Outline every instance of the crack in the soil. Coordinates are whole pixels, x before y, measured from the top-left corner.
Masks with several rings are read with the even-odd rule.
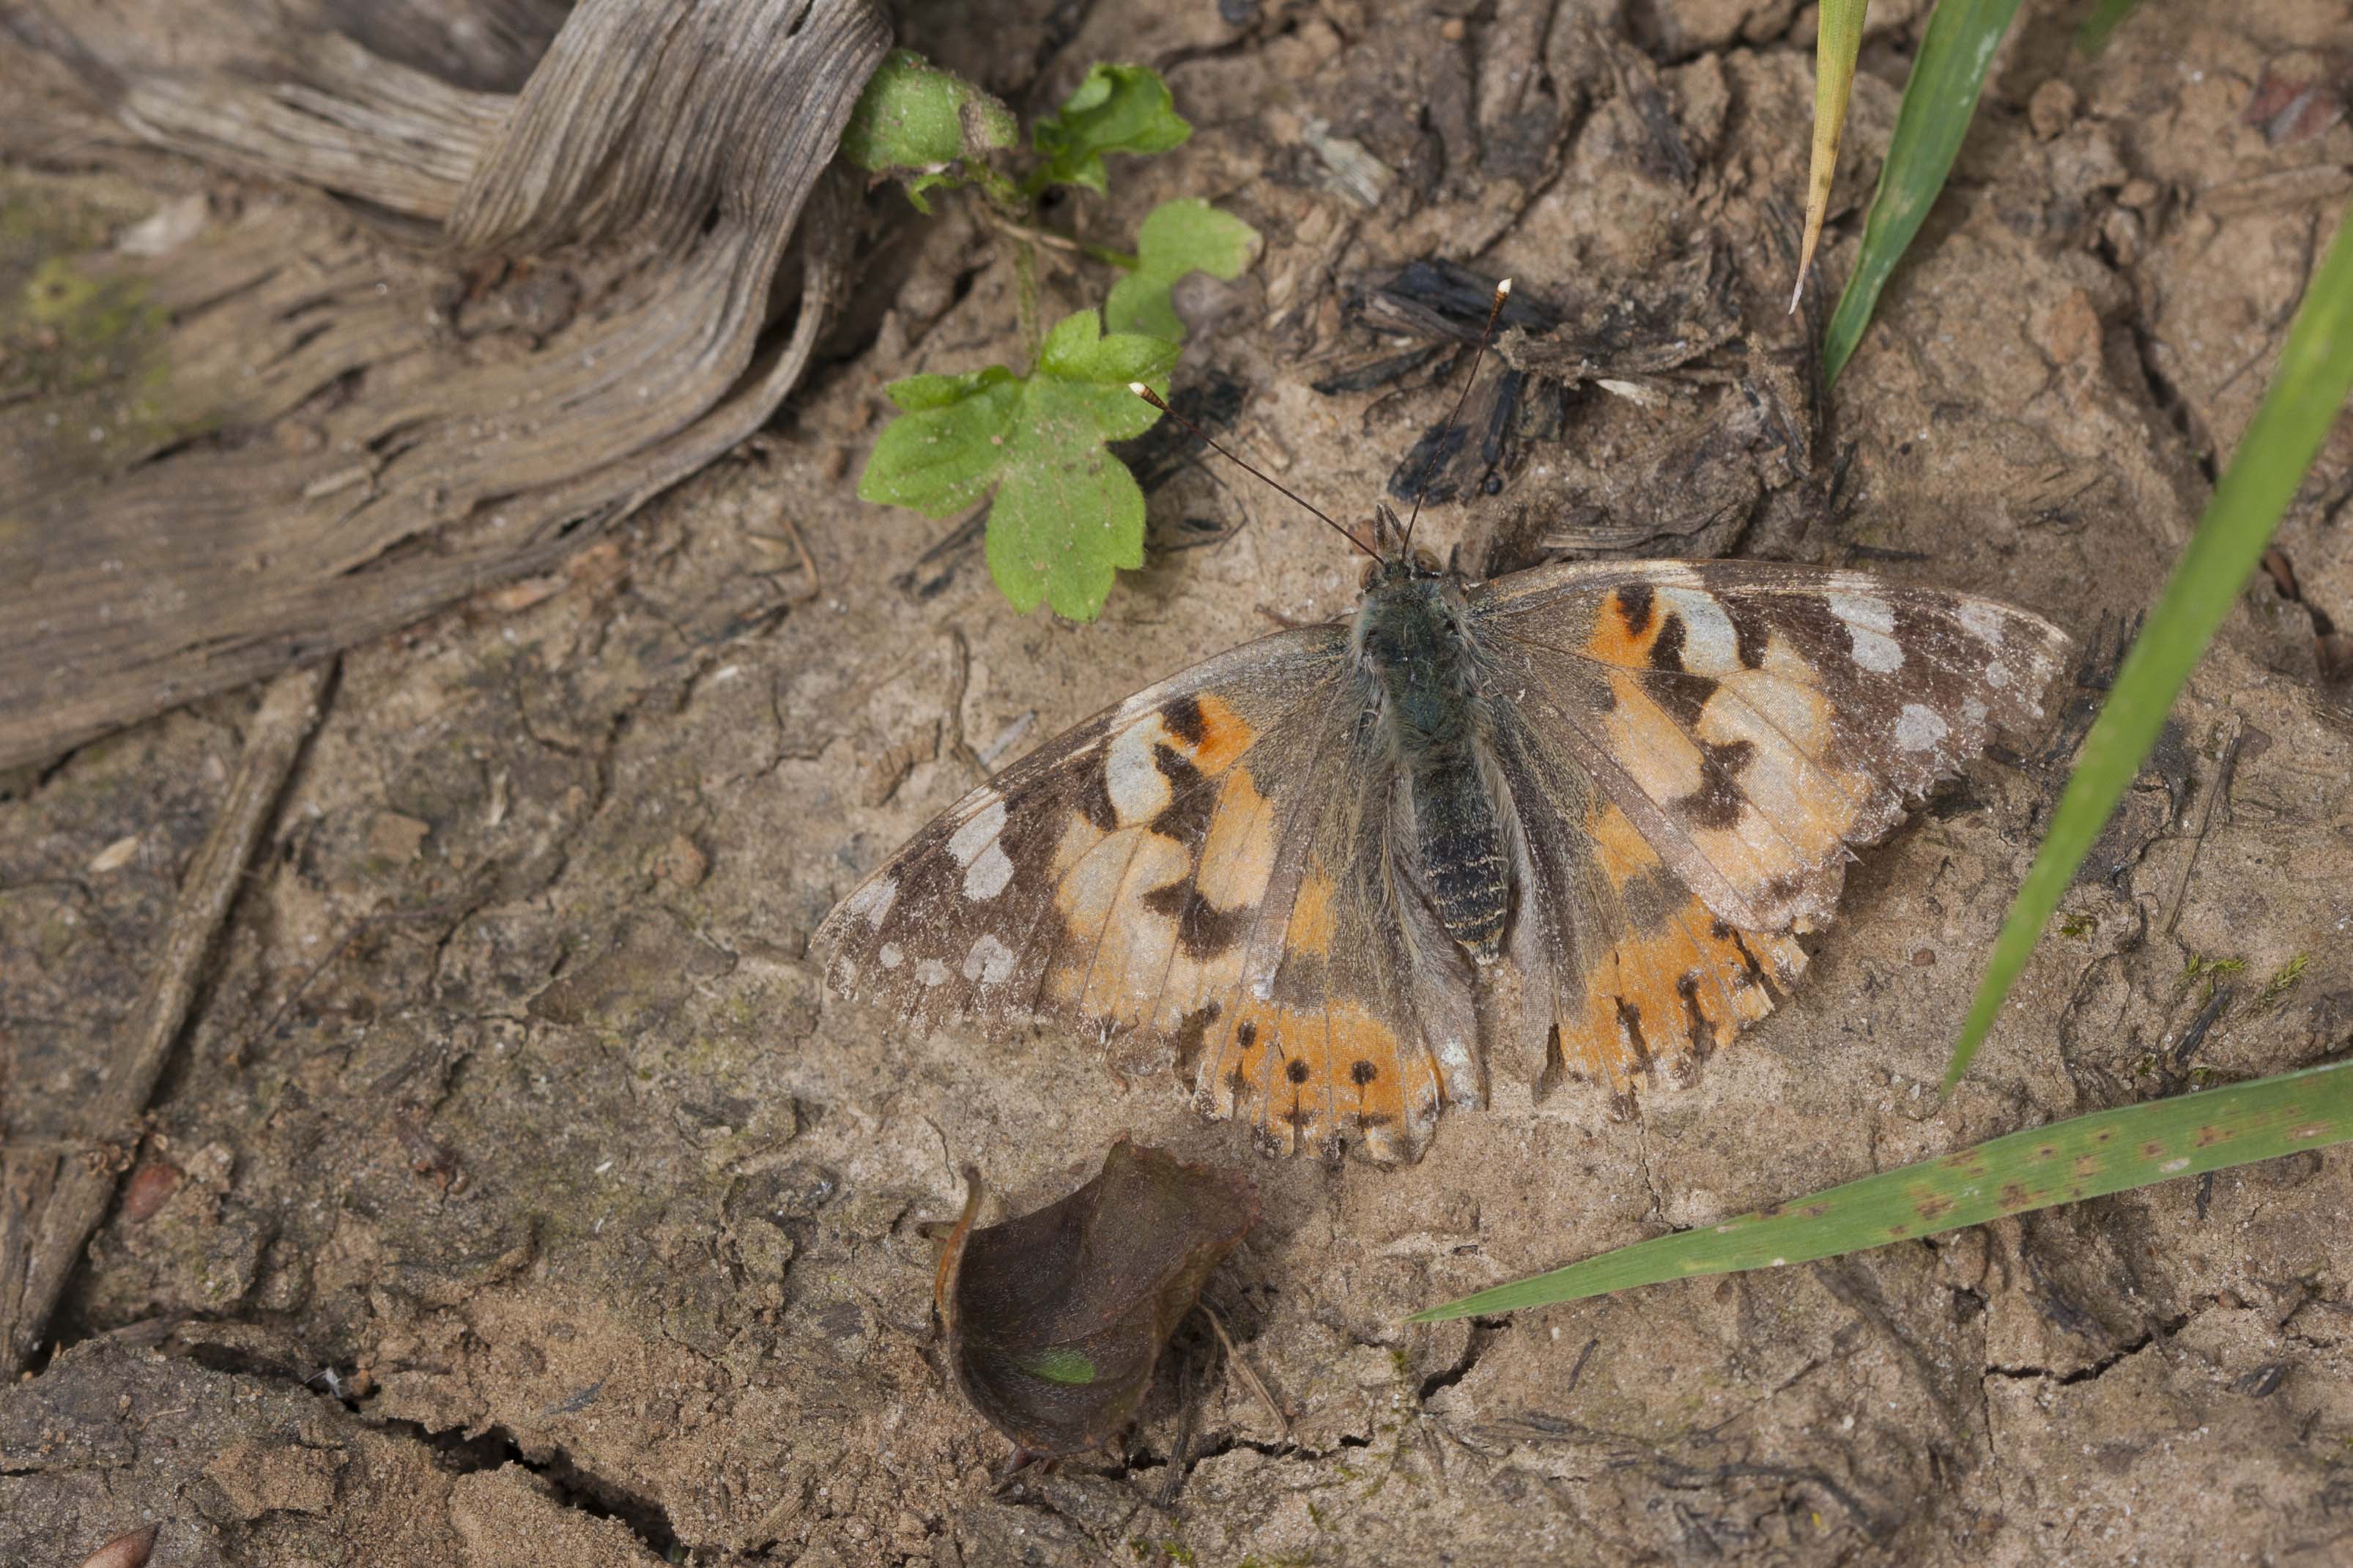
[[[300,1387],[315,1397],[331,1400],[367,1429],[394,1437],[406,1437],[432,1448],[448,1470],[458,1475],[491,1471],[513,1462],[540,1479],[561,1505],[594,1517],[617,1520],[659,1558],[670,1562],[681,1544],[669,1515],[658,1502],[579,1464],[561,1445],[544,1444],[535,1458],[506,1424],[494,1424],[470,1437],[462,1427],[434,1430],[413,1419],[375,1415],[359,1399],[343,1394],[332,1385],[322,1393],[317,1373],[306,1379],[284,1362],[249,1348],[210,1342],[191,1349],[195,1363],[217,1373]]]
[[[1470,1320],[1470,1328],[1463,1351],[1451,1366],[1431,1373],[1423,1379],[1417,1392],[1417,1403],[1426,1406],[1430,1398],[1440,1391],[1458,1385],[1473,1370],[1495,1339],[1509,1324],[1509,1319],[1499,1317],[1484,1318],[1475,1317]]]
[[[580,1465],[561,1445],[546,1445],[543,1458],[534,1458],[508,1426],[498,1423],[470,1437],[461,1427],[435,1431],[412,1419],[373,1415],[364,1409],[357,1412],[359,1419],[374,1430],[394,1436],[407,1436],[433,1448],[447,1468],[459,1475],[494,1470],[512,1462],[541,1479],[562,1506],[595,1517],[618,1521],[660,1560],[670,1561],[680,1543],[669,1515],[659,1503]]]
[[[2128,1359],[2179,1333],[2190,1320],[2190,1314],[2181,1313],[2164,1320],[2156,1329],[2138,1336],[2088,1364],[2069,1372],[2054,1373],[2051,1369],[2029,1364],[1988,1363],[1983,1370],[1986,1377],[2018,1381],[2045,1380],[2056,1386],[2068,1386],[2094,1380]]]

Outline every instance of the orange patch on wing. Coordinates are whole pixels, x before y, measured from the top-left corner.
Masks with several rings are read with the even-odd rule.
[[[1225,781],[1208,823],[1194,884],[1203,899],[1216,910],[1229,911],[1256,907],[1265,893],[1274,862],[1274,819],[1247,767],[1235,767]]]
[[[1763,975],[1786,987],[1794,983],[1806,963],[1803,951],[1788,936],[1736,931],[1715,919],[1695,897],[1655,931],[1624,930],[1586,975],[1583,1015],[1557,1018],[1563,1063],[1571,1070],[1622,1092],[1636,1076],[1662,1062],[1673,1072],[1732,1041],[1738,1030],[1769,1014],[1776,1003]]]
[[[1615,889],[1622,889],[1633,876],[1661,865],[1660,857],[1615,804],[1603,804],[1597,813],[1588,814],[1585,829],[1596,847],[1597,857]]]
[[[1047,984],[1052,995],[1077,1004],[1085,1014],[1127,1026],[1138,1022],[1155,1001],[1176,933],[1175,920],[1146,906],[1147,895],[1180,881],[1190,868],[1184,848],[1173,839],[1141,829],[1124,829],[1105,837],[1064,876],[1056,890],[1056,905],[1064,925],[1063,956],[1050,969]]]
[[[1336,888],[1319,862],[1311,864],[1299,887],[1285,935],[1285,948],[1328,956],[1336,923],[1332,905]]]
[[[1586,652],[1605,662],[1630,668],[1648,668],[1651,652],[1664,617],[1654,600],[1645,597],[1639,601],[1647,615],[1636,624],[1630,625],[1628,604],[1621,590],[1612,591],[1597,609]]]
[[[1205,693],[1196,700],[1203,734],[1192,753],[1192,763],[1205,774],[1215,775],[1224,773],[1247,751],[1256,738],[1256,731],[1220,698]]]
[[[1388,1025],[1352,1004],[1335,1001],[1326,1011],[1245,999],[1233,1016],[1219,1022],[1217,1050],[1205,1055],[1198,1085],[1205,1107],[1212,1115],[1250,1120],[1291,1154],[1319,1147],[1339,1134],[1361,1135],[1377,1153],[1399,1150],[1411,1142],[1409,1118],[1425,1122],[1435,1115],[1440,1086],[1428,1052],[1407,1045]]]
[[[1662,805],[1699,790],[1706,777],[1700,749],[1630,674],[1614,673],[1608,678],[1615,700],[1603,723],[1613,756],[1638,788]]]

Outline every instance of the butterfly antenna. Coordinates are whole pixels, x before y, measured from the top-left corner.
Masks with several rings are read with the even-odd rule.
[[[1465,377],[1456,405],[1444,428],[1451,428],[1458,423],[1485,353],[1493,338],[1495,327],[1513,287],[1513,280],[1506,277],[1496,285],[1489,314],[1469,374]],[[1409,549],[1411,537],[1427,489],[1444,448],[1442,436],[1426,462],[1404,535],[1404,546]]]
[[[1378,561],[1378,552],[1366,545],[1353,531],[1340,524],[1315,506],[1225,447],[1194,422],[1171,408],[1166,401],[1141,382],[1129,383],[1129,390],[1191,432],[1206,445],[1320,519],[1361,551]]]

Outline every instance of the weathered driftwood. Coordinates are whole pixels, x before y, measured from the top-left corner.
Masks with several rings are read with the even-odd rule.
[[[19,229],[47,224],[57,243],[33,260],[0,248],[0,340],[22,350],[0,366],[0,767],[43,759],[122,724],[383,633],[495,582],[535,571],[755,431],[801,374],[839,277],[840,233],[822,176],[842,124],[889,37],[869,0],[582,0],[514,96],[492,90],[562,10],[542,0],[215,1],[195,28],[183,2],[0,0],[0,80],[74,75],[119,123],[153,143],[275,182],[228,202],[182,194],[137,224],[95,223],[54,180],[20,204]],[[454,32],[446,22],[462,8],[484,25]]]

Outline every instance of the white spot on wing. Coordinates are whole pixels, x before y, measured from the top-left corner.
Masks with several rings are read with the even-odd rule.
[[[968,900],[986,901],[997,896],[1010,881],[1014,868],[1001,844],[992,840],[968,868],[963,888],[964,895]]]
[[[1989,686],[1998,689],[2005,688],[2010,684],[2010,675],[2005,667],[1997,663],[1989,666],[1985,671],[1984,679]]]
[[[871,928],[880,931],[900,889],[894,877],[882,877],[871,880],[856,890],[843,905],[843,915],[851,918],[863,917]]]
[[[1131,826],[1153,820],[1168,804],[1172,795],[1168,782],[1155,762],[1154,747],[1166,733],[1155,716],[1131,726],[1113,741],[1105,759],[1106,792],[1121,825]]]
[[[1964,600],[1957,606],[1957,617],[1965,628],[1995,647],[2002,646],[2006,626],[2005,618],[1997,607],[1980,601]]]
[[[946,847],[949,854],[960,867],[970,867],[985,849],[994,845],[1005,824],[1007,812],[1003,798],[992,796],[986,806],[960,826],[949,839]]]
[[[935,987],[947,980],[948,973],[945,964],[936,959],[926,958],[918,962],[915,970],[916,976],[926,988]]]
[[[999,984],[1010,974],[1015,963],[1015,955],[1008,946],[993,934],[984,933],[975,941],[966,956],[963,967],[964,977],[987,986]]]
[[[1932,710],[1921,704],[1913,703],[1904,706],[1894,730],[1894,738],[1898,746],[1906,751],[1921,751],[1933,748],[1949,733],[1947,723]]]
[[[1714,596],[1698,590],[1671,587],[1662,590],[1658,596],[1681,620],[1685,630],[1682,657],[1684,668],[1693,672],[1717,678],[1739,669],[1736,632],[1725,612]]]
[[[885,970],[896,970],[903,961],[903,951],[895,943],[884,943],[877,957]]]
[[[1868,595],[1836,592],[1826,595],[1831,610],[1849,628],[1854,660],[1862,668],[1878,673],[1894,673],[1904,666],[1904,651],[1893,637],[1894,621],[1892,607],[1883,600]]]
[[[1985,703],[1978,698],[1971,697],[1964,700],[1962,712],[1965,721],[1972,726],[1982,725],[1986,720],[1989,711]]]

